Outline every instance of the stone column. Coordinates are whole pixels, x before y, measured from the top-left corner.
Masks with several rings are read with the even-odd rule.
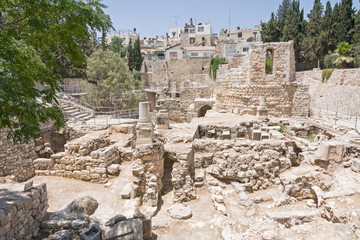
[[[153,139],[153,126],[151,122],[150,115],[150,109],[149,102],[140,102],[139,105],[139,120],[136,127],[137,134],[136,143],[137,145],[142,144],[148,144],[152,143]]]
[[[169,129],[169,118],[168,113],[166,109],[161,109],[158,113],[156,117],[157,124],[157,128],[160,129]]]
[[[149,102],[139,102],[139,122],[144,122],[142,123],[150,122],[150,107]]]
[[[257,118],[260,120],[265,120],[267,118],[268,114],[268,109],[266,105],[266,97],[262,96],[260,97],[259,98],[260,104],[258,108],[257,106]]]
[[[176,82],[171,82],[171,87],[170,85],[171,91],[171,98],[176,98]]]

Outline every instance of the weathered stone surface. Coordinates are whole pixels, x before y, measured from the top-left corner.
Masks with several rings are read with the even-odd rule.
[[[177,203],[178,204],[174,204],[171,208],[170,206],[170,214],[172,218],[177,219],[184,220],[188,219],[192,217],[192,210],[188,207],[183,204]]]
[[[112,175],[118,175],[120,171],[120,165],[118,164],[112,164],[107,167],[107,172]]]
[[[82,197],[75,200],[70,203],[65,210],[69,212],[82,214],[91,215],[95,212],[98,207],[98,203],[95,199],[90,196],[84,196],[86,197]]]
[[[142,227],[143,229],[142,221],[139,219],[128,219],[130,220],[120,222],[110,227],[107,227],[103,229],[102,239],[111,239],[116,237],[121,236],[125,239],[139,240],[143,240],[143,232]]]

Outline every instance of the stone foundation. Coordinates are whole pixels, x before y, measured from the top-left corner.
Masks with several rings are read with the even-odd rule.
[[[0,189],[0,240],[6,240],[11,239],[22,240],[26,239],[29,240],[35,237],[37,237],[41,220],[44,218],[47,212],[48,204],[47,191],[45,183],[26,191],[15,191],[4,189]]]
[[[28,180],[35,175],[33,163],[33,160],[37,158],[35,150],[35,144],[33,140],[29,140],[29,143],[25,144],[13,144],[12,139],[7,139],[8,131],[2,131],[0,134],[0,177],[12,176],[12,179],[19,182]]]

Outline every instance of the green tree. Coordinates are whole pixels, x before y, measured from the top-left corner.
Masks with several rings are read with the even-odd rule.
[[[359,9],[356,15],[355,14],[354,25],[354,29],[353,33],[354,32],[353,36],[352,43],[357,44],[355,43],[360,43],[360,11]]]
[[[338,21],[336,23],[335,28],[337,39],[337,43],[346,42],[350,42],[352,39],[352,35],[354,34],[353,30],[354,26],[354,13],[352,0],[342,0],[341,4],[339,8],[339,14],[337,18]]]
[[[304,9],[300,10],[300,2],[295,0],[293,0],[291,4],[291,6],[288,10],[287,17],[285,20],[285,23],[282,36],[281,41],[285,41],[294,40],[294,44],[295,56],[297,60],[297,61],[301,61],[301,57],[300,53],[301,47],[301,43],[303,39],[304,35],[304,14],[303,10]]]
[[[135,78],[133,74],[129,70],[125,62],[121,57],[119,53],[107,50],[104,51],[100,48],[93,53],[88,59],[87,66],[87,76],[90,83],[86,85],[85,90],[88,94],[82,97],[84,100],[94,106],[113,106],[120,109],[136,107],[138,103],[142,98],[142,88],[141,79]]]
[[[123,40],[120,38],[116,36],[112,38],[110,43],[109,46],[109,50],[113,51],[114,52],[119,53],[122,58],[125,58],[126,56],[126,49],[123,44]]]
[[[132,46],[131,42],[129,43],[128,50],[128,64],[130,71],[135,71],[133,70],[140,71],[141,69],[141,67],[143,62],[143,58],[141,53],[140,42],[139,38],[136,40]]]
[[[338,44],[336,49],[333,54],[330,54],[334,57],[333,64],[336,66],[342,68],[346,68],[350,65],[348,64],[354,63],[355,60],[353,56],[352,55],[352,45],[348,43],[344,42],[343,42],[339,44]]]
[[[56,72],[60,70],[54,52],[59,52],[74,65],[84,64],[85,58],[79,42],[90,38],[92,31],[112,28],[110,18],[102,10],[105,6],[98,0],[85,1],[67,0],[60,1],[54,0],[39,0],[35,1],[21,0],[2,0],[0,4],[0,40],[1,44],[0,51],[0,129],[9,129],[9,136],[15,141],[26,141],[33,137],[37,137],[40,132],[40,124],[51,122],[58,128],[64,125],[64,120],[61,112],[57,106],[56,93],[59,89],[60,77]],[[48,85],[45,90],[37,90],[36,85]]]
[[[314,66],[318,66],[320,69],[320,62],[321,58],[324,54],[324,47],[321,36],[322,29],[321,28],[322,18],[323,6],[320,0],[315,0],[313,8],[308,15],[309,20],[306,26],[305,35],[304,39],[301,44],[301,49],[302,55],[305,61],[310,63]]]
[[[320,34],[321,44],[323,46],[324,50],[323,54],[325,55],[326,54],[330,51],[335,51],[337,42],[335,34],[334,29],[335,24],[332,12],[333,12],[333,10],[330,2],[328,1],[326,4],[326,8],[321,23],[321,30]]]
[[[261,33],[262,41],[265,42],[280,42],[281,32],[279,28],[277,18],[276,20],[275,15],[272,11],[270,20],[267,23],[263,22],[261,24]]]

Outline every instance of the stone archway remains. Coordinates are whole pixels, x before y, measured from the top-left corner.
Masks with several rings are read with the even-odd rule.
[[[198,111],[197,117],[204,117],[207,111],[212,109],[212,107],[208,105],[205,105],[201,107]]]

